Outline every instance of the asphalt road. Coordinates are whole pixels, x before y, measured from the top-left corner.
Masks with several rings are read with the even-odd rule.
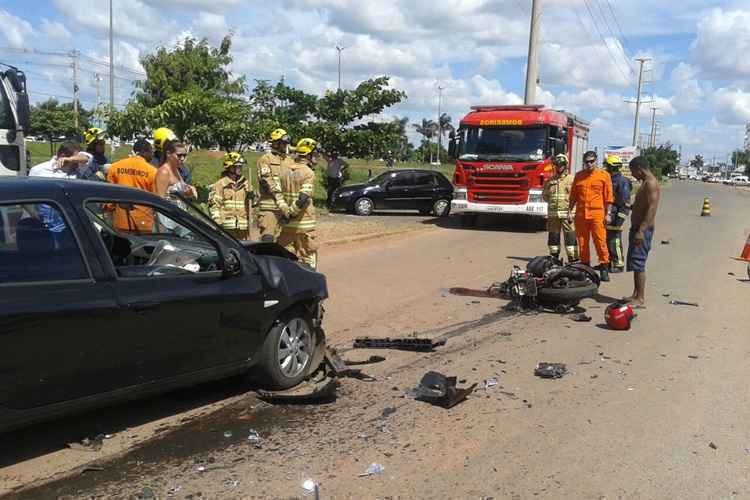
[[[480,290],[507,277],[511,267],[545,251],[546,235],[512,224],[463,231],[448,223],[425,219],[434,230],[326,249],[321,256],[321,270],[327,274],[331,291],[326,321],[329,338],[351,362],[382,354],[386,361],[361,367],[378,381],[343,380],[338,400],[319,405],[274,407],[258,402],[239,381],[229,381],[33,428],[0,438],[0,491],[22,498],[155,495],[164,498],[287,498],[305,495],[302,485],[308,478],[320,484],[321,498],[713,498],[750,497],[750,405],[748,401],[750,292],[744,264],[733,261],[750,230],[750,193],[722,186],[679,182],[663,190],[648,278],[647,302],[629,332],[611,332],[601,325],[605,304],[632,291],[631,275],[614,275],[595,300],[582,302],[595,321],[579,324],[566,315],[505,312],[503,300],[450,294],[452,286]],[[461,385],[480,384],[468,400],[447,411],[403,396],[430,369],[459,377]],[[429,354],[350,349],[352,338],[359,336],[409,336],[413,334],[448,340],[446,345]],[[98,429],[115,429],[115,436],[97,453],[61,449],[60,442],[84,431],[83,423]],[[565,362],[571,372],[560,380],[542,380],[532,375],[538,361]],[[94,460],[100,458],[97,469],[41,484],[41,480]],[[256,449],[245,439],[252,428],[261,433],[264,448]],[[372,462],[384,466],[384,474],[359,478]],[[705,195],[712,199],[712,217],[698,216]],[[669,305],[671,298],[699,302],[699,307]],[[484,380],[496,378],[498,384],[484,389]]]

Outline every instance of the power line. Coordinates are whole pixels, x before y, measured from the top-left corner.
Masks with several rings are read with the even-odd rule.
[[[626,82],[630,82],[630,78],[622,70],[610,48],[597,24],[594,16],[590,7],[588,0],[584,0],[584,4],[591,18],[595,28],[607,50],[613,62],[623,77]]]
[[[634,69],[628,55],[625,51],[624,45],[622,41],[612,28],[608,20],[603,7],[602,6],[602,0],[592,0],[596,5],[601,16],[609,32],[619,43],[623,51],[618,51],[628,65],[629,69],[634,73]]]
[[[610,0],[605,0],[608,6],[617,27],[622,38],[630,53],[630,54],[634,54],[634,51],[633,51],[629,41],[625,35],[623,31],[616,15],[614,9]]]

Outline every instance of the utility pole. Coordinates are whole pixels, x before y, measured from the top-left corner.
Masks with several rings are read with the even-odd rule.
[[[649,144],[650,147],[656,147],[656,112],[658,108],[652,106],[651,129]]]
[[[110,104],[111,109],[114,110],[114,64],[113,21],[113,0],[109,0],[109,82]]]
[[[72,50],[70,54],[72,59],[73,77],[73,100],[74,122],[76,133],[78,132],[79,126],[79,95],[78,74],[78,70],[79,58],[78,60],[79,52],[76,50]]]
[[[338,90],[341,90],[341,55],[342,51],[346,49],[346,47],[336,45],[338,46],[335,47],[338,53]]]
[[[101,119],[99,112],[101,98],[100,85],[102,79],[100,74],[98,72],[94,74],[94,78],[96,87],[96,100],[95,115],[97,119],[97,124],[100,128],[102,126]]]
[[[440,157],[442,138],[441,108],[442,95],[442,91],[446,88],[439,85],[437,86],[438,94],[438,113],[437,117],[438,117],[437,121],[438,127],[438,138],[437,159],[437,163],[440,164]]]
[[[525,91],[524,104],[528,105],[536,103],[536,89],[538,81],[538,53],[539,25],[542,12],[541,0],[532,0],[532,7],[530,25],[530,32]]]
[[[644,63],[650,60],[650,58],[639,58],[635,59],[640,63],[638,83],[636,100],[636,104],[634,126],[632,144],[634,147],[637,146],[640,112],[641,99],[641,95],[643,79]]]

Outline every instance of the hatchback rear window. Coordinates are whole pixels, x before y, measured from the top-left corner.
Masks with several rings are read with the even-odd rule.
[[[0,259],[0,284],[48,281],[62,281],[88,279],[89,275],[72,230],[62,211],[53,203],[30,203],[28,204],[8,204],[0,205]]]

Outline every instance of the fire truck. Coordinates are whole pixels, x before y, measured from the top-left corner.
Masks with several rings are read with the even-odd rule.
[[[17,68],[0,63],[0,67],[6,67],[6,71],[0,71],[0,176],[22,176],[27,175],[26,149],[23,135],[28,132],[30,112],[25,74]]]
[[[546,218],[548,206],[542,200],[542,190],[545,182],[553,173],[552,158],[561,152],[568,155],[573,174],[581,167],[583,154],[588,146],[589,123],[568,112],[549,109],[541,105],[517,105],[513,106],[474,106],[462,120],[456,133],[451,136],[448,152],[457,159],[454,177],[455,190],[451,209],[454,214],[460,214],[462,226],[475,226],[479,214],[521,214],[538,218]]]

